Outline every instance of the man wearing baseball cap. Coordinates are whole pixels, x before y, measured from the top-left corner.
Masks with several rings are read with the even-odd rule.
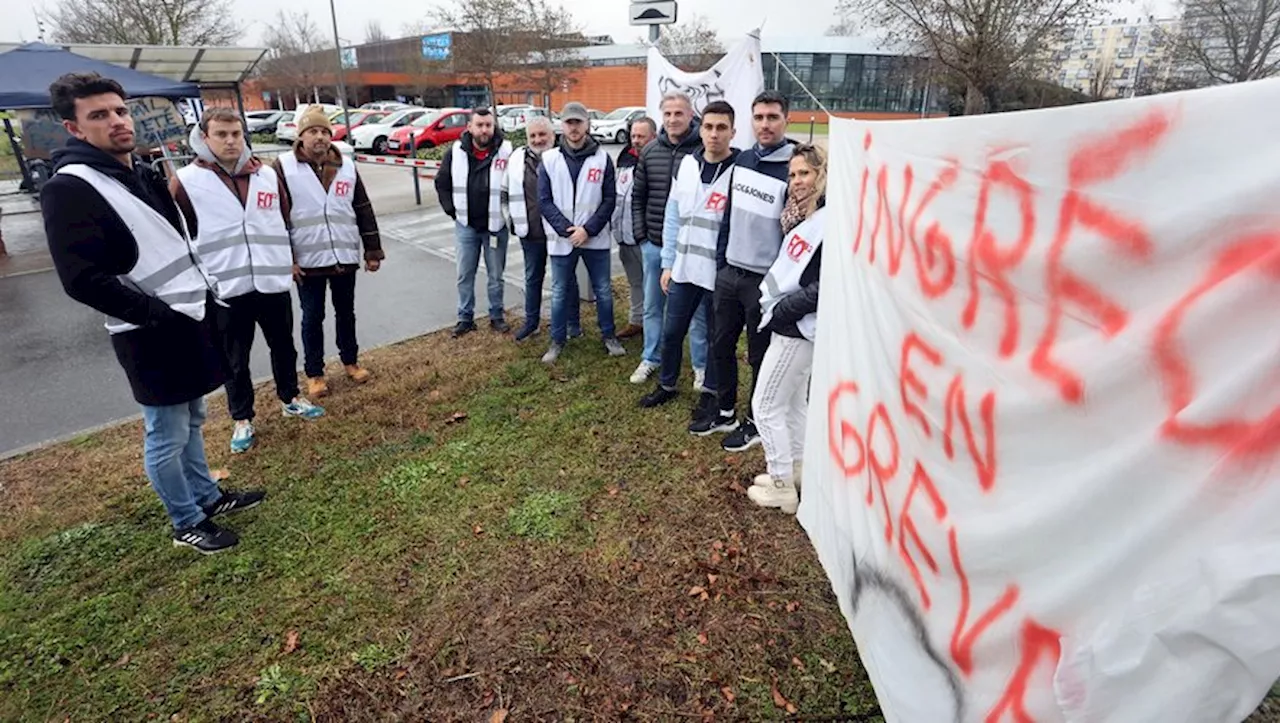
[[[373,208],[353,162],[344,159],[332,143],[332,125],[321,107],[312,105],[298,120],[298,137],[292,152],[280,155],[273,164],[282,181],[290,206],[290,233],[302,315],[301,328],[308,397],[321,397],[328,393],[324,372],[324,322],[326,287],[331,291],[335,315],[336,342],[347,376],[356,383],[366,383],[371,373],[359,366],[354,309],[356,272],[360,266],[362,246],[366,271],[377,272],[384,256]]]
[[[609,228],[616,201],[616,179],[613,161],[589,134],[590,115],[581,103],[570,102],[562,110],[563,144],[544,153],[538,179],[539,204],[546,232],[552,268],[553,290],[551,321],[551,344],[543,359],[543,363],[554,364],[567,341],[568,305],[579,301],[569,298],[570,283],[580,258],[586,266],[591,286],[597,298],[597,315],[605,349],[610,356],[625,356],[625,350],[615,336],[610,253],[612,240]]]

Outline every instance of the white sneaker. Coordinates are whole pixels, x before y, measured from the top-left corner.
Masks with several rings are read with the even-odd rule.
[[[653,374],[659,369],[659,365],[643,360],[629,378],[630,383],[635,384],[642,384],[648,381]]]
[[[773,477],[766,473],[755,476],[753,480],[753,486],[774,486],[774,481]],[[793,480],[794,484],[797,489],[801,487],[802,477],[802,463],[796,462],[793,466]]]
[[[798,508],[799,497],[797,489],[791,481],[783,479],[773,479],[771,485],[765,486],[754,485],[747,490],[748,498],[758,506],[769,508],[779,508],[787,514],[795,514]]]
[[[706,374],[706,368],[694,368],[694,391],[700,394],[705,393],[712,393],[712,390],[710,390],[705,387]]]

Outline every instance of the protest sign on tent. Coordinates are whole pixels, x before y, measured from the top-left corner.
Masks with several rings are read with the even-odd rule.
[[[1251,713],[1280,674],[1280,274],[1280,145],[1274,133],[1280,81],[1262,81],[1200,91],[1012,114],[889,123],[832,120],[829,210],[800,519],[817,548],[889,722],[1240,721]]]
[[[145,97],[127,100],[134,123],[135,140],[139,148],[157,147],[167,143],[186,140],[188,132],[183,116],[169,99]],[[62,147],[70,136],[62,124],[62,120],[52,108],[19,111],[18,115],[22,123],[24,152],[31,158],[48,158],[52,151]]]
[[[647,58],[647,91],[646,100],[647,114],[661,126],[661,99],[665,93],[673,91],[684,92],[693,102],[695,113],[699,113],[708,103],[719,100],[726,101],[734,108],[736,117],[734,147],[744,149],[751,147],[754,141],[750,119],[752,101],[764,88],[759,34],[751,34],[737,44],[708,70],[696,72],[682,71],[667,61],[655,47],[649,47]]]

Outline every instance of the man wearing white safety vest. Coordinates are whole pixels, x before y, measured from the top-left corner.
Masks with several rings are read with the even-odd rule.
[[[238,113],[228,107],[208,108],[189,137],[196,159],[172,177],[169,188],[186,221],[201,261],[218,280],[218,295],[229,307],[219,329],[228,364],[227,399],[234,426],[230,444],[232,453],[246,452],[255,443],[253,382],[250,370],[250,354],[256,330],[260,326],[269,349],[274,381],[284,416],[315,420],[325,412],[300,394],[297,376],[297,353],[293,338],[292,276],[293,256],[286,220],[288,216],[283,187],[275,171],[251,155],[244,139],[244,125]]]
[[[703,339],[714,334],[712,299],[719,261],[727,238],[727,213],[733,167],[738,151],[730,146],[734,134],[735,112],[730,104],[716,100],[703,109],[699,131],[703,149],[681,159],[670,194],[664,219],[661,262],[663,271],[660,282],[667,297],[661,352],[661,368],[658,386],[639,401],[642,407],[656,407],[675,399],[685,337],[697,326]],[[701,396],[689,429],[691,433],[703,436],[709,434],[717,407],[713,391],[717,386],[716,369],[712,365],[705,380],[698,385]]]
[[[752,392],[758,382],[761,365],[769,343],[769,334],[760,330],[760,285],[777,256],[782,240],[781,216],[787,197],[787,180],[794,143],[785,138],[789,100],[776,91],[766,91],[753,99],[752,122],[756,145],[740,153],[734,168],[730,204],[729,230],[725,254],[725,266],[718,272],[714,294],[715,336],[712,342],[712,363],[716,365],[718,414],[709,416],[708,433],[722,431],[731,432],[721,443],[725,451],[740,452],[760,443],[760,439],[750,413],[739,425],[736,415],[738,384],[737,344],[744,328],[747,335],[748,361],[752,370]]]
[[[512,152],[502,198],[503,205],[511,222],[511,230],[520,240],[524,261],[525,295],[525,318],[521,328],[515,335],[515,341],[521,342],[535,334],[540,326],[542,297],[548,258],[546,233],[538,205],[538,176],[542,154],[555,146],[555,132],[550,120],[542,116],[534,116],[526,127],[527,145]],[[569,303],[568,333],[570,337],[581,336],[580,304]],[[580,298],[576,275],[571,278],[570,295],[574,299]]]
[[[290,231],[302,317],[301,328],[308,397],[320,397],[329,393],[324,371],[324,328],[326,291],[331,292],[335,316],[336,342],[345,373],[352,382],[366,383],[371,373],[358,364],[355,310],[355,283],[363,253],[365,268],[370,273],[378,271],[384,256],[375,214],[353,160],[345,159],[332,143],[332,125],[320,106],[311,106],[298,121],[298,137],[292,152],[280,155],[271,166],[282,179],[290,212]]]
[[[509,238],[502,209],[501,198],[512,148],[495,125],[495,115],[487,108],[477,108],[471,112],[467,132],[445,152],[434,182],[441,207],[454,220],[457,257],[458,319],[453,335],[456,339],[474,330],[475,280],[482,252],[486,269],[490,324],[493,330],[503,334],[511,329],[504,317],[504,276]]]
[[[552,268],[553,288],[550,347],[541,360],[553,365],[561,353],[567,340],[568,305],[579,300],[569,298],[569,278],[575,274],[579,258],[584,262],[596,298],[597,316],[605,349],[610,356],[625,356],[625,350],[615,336],[611,282],[611,249],[610,221],[616,202],[616,178],[613,162],[596,141],[589,136],[589,115],[582,103],[570,102],[562,110],[563,146],[544,153],[538,181],[540,207],[547,236]]]
[[[651,118],[642,117],[633,121],[630,130],[630,145],[622,150],[617,159],[617,201],[611,224],[614,239],[619,245],[619,255],[628,281],[630,306],[627,325],[618,334],[619,339],[624,340],[641,335],[643,331],[644,311],[644,258],[643,249],[634,234],[632,195],[634,188],[634,175],[642,150],[657,138],[657,125]]]
[[[112,346],[144,415],[144,468],[173,525],[172,542],[210,555],[236,546],[237,534],[214,523],[211,517],[257,506],[264,498],[262,491],[224,492],[210,476],[201,429],[207,414],[203,397],[224,382],[223,356],[217,342],[214,317],[219,312],[214,293],[217,282],[201,267],[183,227],[182,216],[159,175],[134,157],[134,127],[123,89],[116,81],[92,73],[63,75],[50,86],[52,104],[72,138],[53,157],[55,174],[42,188],[41,202],[50,255],[65,290],[72,298],[105,314]]]

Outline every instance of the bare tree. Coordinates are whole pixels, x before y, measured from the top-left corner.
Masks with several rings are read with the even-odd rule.
[[[334,71],[334,61],[330,53],[319,52],[332,49],[332,42],[327,40],[306,11],[288,12],[280,10],[263,39],[269,50],[269,58],[262,69],[264,77],[283,91],[290,91],[296,96],[310,97],[318,101],[318,87],[322,76],[331,76]]]
[[[1265,78],[1280,74],[1280,0],[1186,0],[1183,11],[1182,26],[1175,41],[1174,53],[1179,62],[1210,83],[1234,83]]]
[[[694,14],[686,21],[670,25],[664,27],[657,44],[658,49],[667,58],[675,56],[719,56],[726,51],[719,39],[716,31],[706,16]]]
[[[1001,88],[1035,76],[1035,66],[1045,58],[1043,50],[1053,33],[1072,23],[1092,19],[1106,0],[840,0],[839,10],[847,16],[858,18],[862,24],[885,31],[887,43],[909,53],[929,56],[964,88],[964,113],[969,114],[984,112],[995,105]]]
[[[581,35],[581,29],[567,10],[561,5],[552,5],[546,0],[529,0],[529,23],[525,37],[527,53],[524,63],[517,75],[522,80],[531,84],[543,94],[543,105],[550,107],[551,93],[575,82],[574,74],[579,56],[577,48],[566,44],[569,38]]]
[[[240,38],[245,27],[237,21],[230,0],[59,0],[52,10],[40,18],[49,24],[52,38],[59,43],[91,43],[133,45],[178,45],[201,46],[234,45]]]
[[[840,15],[838,22],[829,26],[825,32],[825,35],[830,36],[844,37],[857,35],[858,27],[856,23],[846,16]]]
[[[1110,97],[1114,97],[1115,83],[1117,76],[1115,64],[1110,56],[1104,56],[1097,61],[1090,72],[1089,83],[1087,94],[1092,100],[1102,100]]]
[[[365,43],[374,43],[383,42],[391,39],[382,28],[381,23],[376,20],[371,20],[366,23],[365,30]]]
[[[525,40],[531,20],[528,0],[454,0],[453,7],[439,11],[439,25],[454,29],[451,50],[453,71],[472,75],[484,80],[491,104],[496,97],[494,90],[495,78],[499,75],[517,70],[527,53]]]

